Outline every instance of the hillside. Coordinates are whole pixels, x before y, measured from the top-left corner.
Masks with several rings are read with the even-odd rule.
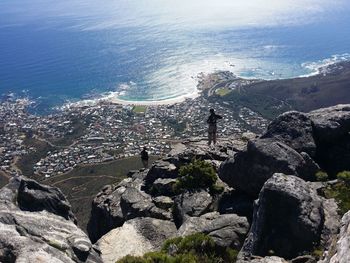
[[[282,79],[267,81],[257,81],[249,82],[234,90],[230,93],[222,97],[223,101],[233,102],[250,108],[259,112],[264,116],[272,119],[284,111],[293,109],[299,111],[306,112],[317,109],[343,103],[350,103],[350,62],[343,62],[320,69],[321,73],[315,76],[286,79]]]

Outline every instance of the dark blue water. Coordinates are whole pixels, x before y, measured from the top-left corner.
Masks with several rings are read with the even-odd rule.
[[[99,97],[106,92],[110,92],[122,99],[137,101],[161,100],[180,97],[196,93],[196,75],[201,72],[210,72],[214,70],[230,70],[243,77],[276,78],[287,78],[312,73],[321,63],[349,58],[350,48],[350,5],[344,1],[299,1],[300,8],[311,2],[307,8],[297,10],[298,5],[291,1],[268,8],[259,5],[260,1],[254,0],[256,10],[250,6],[244,7],[244,1],[237,1],[233,7],[229,0],[209,1],[194,1],[188,4],[183,0],[178,1],[177,5],[158,0],[101,1],[63,0],[58,3],[50,0],[2,0],[0,4],[0,94],[12,92],[29,96],[37,101],[36,112],[45,112],[68,101]]]

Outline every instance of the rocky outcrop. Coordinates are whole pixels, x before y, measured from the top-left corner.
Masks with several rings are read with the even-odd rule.
[[[175,198],[174,218],[177,225],[180,226],[187,218],[192,217],[197,217],[209,212],[213,211],[213,198],[205,189],[193,192],[187,191],[180,195]]]
[[[302,155],[285,144],[276,140],[268,138],[269,139],[258,139],[253,141],[249,141],[246,150],[238,153],[232,158],[224,162],[221,166],[219,173],[219,177],[227,184],[237,189],[254,197],[258,195],[264,183],[275,173],[280,173],[291,174],[307,180],[313,179],[314,174],[319,170],[318,166],[308,158],[305,159],[303,156],[307,156],[306,152]]]
[[[178,231],[178,236],[185,236],[193,234],[199,232],[206,234],[213,238],[214,242],[221,247],[230,247],[239,250],[242,246],[247,233],[249,229],[249,223],[245,217],[240,217],[234,214],[227,214],[221,215],[215,212],[196,217],[191,217],[186,220],[181,226]]]
[[[176,178],[178,173],[177,168],[174,164],[171,163],[166,161],[160,160],[161,161],[156,161],[152,166],[146,175],[144,179],[144,180],[146,187],[152,185],[155,180],[160,179],[167,179],[172,178],[172,179]]]
[[[170,238],[175,237],[177,230],[174,223],[167,221],[151,218],[137,218],[125,222],[123,226],[112,230],[102,237],[96,244],[100,251],[104,263],[113,263],[127,255],[141,256],[145,253],[160,249],[164,241]]]
[[[350,155],[350,105],[338,105],[333,107],[321,109],[313,111],[308,114],[313,123],[314,137],[317,145],[316,160],[324,170],[326,170],[331,176],[335,176],[339,171],[350,170],[350,165],[349,161]]]
[[[313,135],[313,124],[310,118],[304,113],[299,112],[295,111],[291,111],[282,114],[270,123],[266,132],[266,133],[261,136],[261,138],[272,138],[285,144],[297,151],[298,153],[304,152],[308,153],[311,157],[315,157],[316,151],[316,144]]]
[[[145,177],[137,173],[130,178],[124,179],[122,182],[115,186],[107,186],[97,195],[93,201],[91,215],[88,225],[88,231],[90,239],[95,242],[102,236],[114,228],[122,226],[125,221],[139,217],[149,217],[167,220],[172,220],[172,215],[169,208],[163,208],[156,203],[154,201],[150,195],[141,190],[143,183],[142,178]],[[148,170],[141,173],[147,174]]]
[[[76,223],[76,219],[74,215],[71,210],[71,206],[70,205],[61,191],[57,188],[44,185],[40,184],[33,180],[26,178],[21,178],[19,186],[17,200],[19,206],[21,210],[30,211],[40,211],[45,210],[51,213],[62,216],[67,219],[69,219]]]
[[[16,177],[11,180],[9,184],[0,190],[0,262],[92,262],[102,262],[99,255],[93,246],[85,233],[74,224],[74,216],[71,211],[69,204],[63,195],[58,189],[42,185],[32,180],[27,179],[23,177]]]
[[[350,105],[338,105],[332,107],[316,110],[309,113],[302,113],[293,111],[284,113],[275,119],[269,126],[266,132],[261,138],[270,138],[283,143],[289,146],[298,152],[306,152],[310,156],[326,171],[333,177],[339,172],[345,170],[350,170],[350,163],[347,161],[350,157]]]
[[[336,211],[337,207],[333,201],[321,198],[311,183],[308,183],[298,177],[281,174],[276,174],[265,183],[258,200],[255,208],[252,226],[241,253],[241,257],[253,255],[265,256],[272,252],[276,255],[289,259],[293,258],[306,251],[311,251],[318,245],[326,246],[331,236],[337,233],[338,219]]]
[[[331,107],[319,109],[308,113],[308,117],[312,120],[314,129],[315,136],[318,141],[329,142],[334,142],[340,138],[348,135],[350,130],[350,105],[339,105]]]

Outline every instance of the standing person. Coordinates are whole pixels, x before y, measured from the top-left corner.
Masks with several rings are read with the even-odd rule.
[[[208,144],[210,147],[212,140],[215,147],[217,136],[217,120],[223,118],[219,115],[215,114],[215,113],[214,109],[210,109],[210,115],[207,120],[208,126],[209,124],[208,131]]]
[[[148,168],[148,164],[149,156],[147,150],[146,146],[145,148],[144,146],[143,149],[141,152],[141,160],[144,167],[144,168]]]

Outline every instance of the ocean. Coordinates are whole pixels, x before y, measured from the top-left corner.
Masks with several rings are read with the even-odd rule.
[[[173,1],[167,0],[63,0],[59,1],[47,0],[0,0],[0,95],[14,94],[18,96],[26,96],[35,101],[33,111],[40,114],[47,113],[66,103],[87,99],[100,98],[107,95],[130,101],[151,101],[172,99],[196,95],[198,92],[196,87],[198,74],[212,72],[218,70],[229,70],[242,77],[267,79],[288,78],[316,73],[318,67],[325,64],[350,59],[350,3],[346,0],[306,0],[264,1],[258,0],[242,1],[218,0],[214,1],[184,0]]]

